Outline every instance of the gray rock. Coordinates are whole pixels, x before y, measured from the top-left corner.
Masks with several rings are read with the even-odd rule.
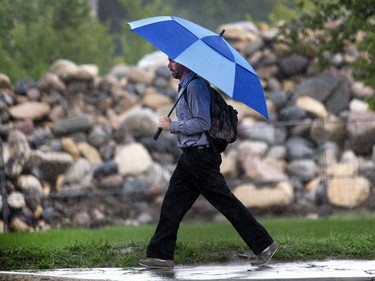
[[[89,144],[93,145],[94,147],[99,148],[103,145],[110,140],[111,136],[111,130],[110,126],[104,126],[106,125],[102,126],[95,126],[91,131],[88,136],[88,140]]]
[[[297,88],[295,96],[298,97],[306,95],[312,97],[317,100],[323,103],[328,111],[335,114],[339,113],[343,110],[348,108],[349,104],[350,96],[350,88],[349,81],[342,76],[334,75],[328,72],[325,72],[319,75],[303,81]]]
[[[96,166],[93,170],[93,178],[95,179],[99,179],[99,178],[111,175],[118,173],[118,166],[116,162],[112,160],[105,162]]]
[[[290,160],[305,159],[309,159],[314,158],[314,150],[311,146],[311,145],[306,139],[298,138],[291,138],[286,142],[285,146],[287,153],[287,159]]]
[[[295,75],[301,73],[305,70],[308,65],[309,61],[307,57],[302,56],[293,54],[293,55],[288,56],[281,59],[279,64],[281,70],[286,76],[290,76]]]
[[[273,103],[276,107],[277,108],[282,108],[287,102],[288,101],[288,97],[287,93],[286,93],[282,91],[274,91],[269,94],[269,98]]]
[[[41,215],[41,217],[46,223],[51,224],[55,221],[55,211],[53,207],[48,207],[44,209]]]
[[[271,145],[276,143],[275,142],[275,128],[271,125],[265,122],[257,122],[250,128],[246,131],[247,138],[251,140],[256,140],[265,142]]]
[[[100,156],[103,161],[110,161],[113,157],[115,153],[116,145],[115,141],[112,138],[111,140],[104,144],[100,146],[99,150]]]
[[[148,189],[150,185],[150,183],[147,179],[139,177],[127,177],[123,185],[122,191],[124,192],[126,196],[138,196],[136,195],[143,197],[145,193]]]
[[[287,128],[279,126],[277,127],[275,127],[275,143],[273,144],[284,144],[286,139],[288,135],[288,133]]]
[[[64,174],[67,169],[74,163],[73,158],[70,154],[61,152],[43,152],[38,150],[32,152],[30,158],[28,165],[30,166],[37,165],[40,169],[43,180],[51,183],[53,187],[55,186],[57,177],[62,174]]]
[[[154,134],[156,126],[157,118],[154,112],[149,109],[142,109],[135,112],[129,114],[121,125],[119,130],[130,134],[136,137],[149,136]]]
[[[171,74],[170,71],[167,66],[162,66],[158,67],[155,71],[155,75],[158,77],[166,79],[164,80],[169,80],[171,78]]]
[[[304,159],[300,160],[294,160],[290,162],[289,163],[286,170],[290,177],[297,177],[301,179],[301,180],[308,181],[312,179],[316,176],[317,172],[317,168],[316,164],[313,160]]]
[[[281,120],[288,121],[301,120],[307,117],[307,115],[306,111],[299,107],[293,105],[289,105],[281,109],[279,113],[279,116]]]
[[[15,88],[15,93],[18,95],[26,95],[28,90],[32,88],[36,88],[37,86],[35,81],[30,77],[27,77],[23,78],[18,81],[17,82]]]
[[[285,159],[286,155],[286,150],[285,146],[279,145],[275,146],[272,146],[269,150],[267,154],[267,158],[278,159],[276,160],[281,160]]]
[[[78,116],[74,116],[61,121],[56,122],[53,127],[53,130],[54,134],[58,136],[72,134],[78,132],[82,132],[89,131],[93,126],[93,120],[92,116],[86,115],[82,115]]]
[[[65,174],[65,176],[64,180],[65,184],[79,183],[91,170],[91,166],[89,162],[89,161],[84,158],[79,158],[74,164],[69,167]]]

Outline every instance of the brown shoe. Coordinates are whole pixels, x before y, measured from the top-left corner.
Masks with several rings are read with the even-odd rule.
[[[139,265],[151,269],[172,269],[174,266],[174,261],[172,260],[166,260],[155,258],[147,258],[139,261]]]
[[[257,256],[255,260],[251,261],[251,265],[254,266],[261,266],[259,267],[266,265],[271,259],[277,250],[278,248],[278,244],[274,242],[269,246],[269,247],[260,254]]]

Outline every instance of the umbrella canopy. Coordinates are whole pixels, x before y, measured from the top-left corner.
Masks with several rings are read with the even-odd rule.
[[[131,30],[145,39],[158,48],[175,61],[187,67],[220,89],[230,97],[241,102],[254,109],[268,119],[268,113],[264,93],[259,79],[255,71],[245,58],[238,52],[223,38],[222,34],[217,34],[201,26],[187,20],[178,17],[170,16],[158,16],[134,21],[129,23]]]

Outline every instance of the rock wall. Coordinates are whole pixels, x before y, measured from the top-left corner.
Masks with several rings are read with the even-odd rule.
[[[168,112],[174,102],[178,81],[172,79],[166,66],[168,58],[159,51],[143,58],[137,66],[116,65],[109,74],[100,75],[96,65],[78,65],[68,60],[57,60],[51,67],[51,71],[37,81],[27,77],[12,83],[5,74],[0,74],[0,134],[3,141],[3,155],[5,167],[5,179],[1,205],[12,231],[29,231],[68,226],[92,227],[111,224],[143,224],[157,221],[162,199],[175,164],[181,153],[176,147],[176,138],[164,131],[157,142],[152,139],[158,117]],[[249,61],[258,73],[265,91],[271,120],[264,120],[256,112],[233,100],[228,100],[239,112],[239,139],[223,153],[222,170],[232,191],[247,207],[260,214],[327,215],[336,210],[358,208],[374,209],[375,155],[375,113],[369,110],[363,98],[374,95],[374,91],[353,78],[349,64],[360,55],[352,46],[346,53],[335,55],[330,69],[320,72],[315,57],[292,54],[290,46],[276,41],[277,29],[259,29],[247,21],[220,27],[226,29],[225,36]],[[186,217],[193,219],[220,219],[221,215],[201,197]]]

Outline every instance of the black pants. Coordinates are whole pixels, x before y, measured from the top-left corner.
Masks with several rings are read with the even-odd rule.
[[[164,259],[173,260],[179,226],[181,221],[197,199],[200,193],[219,211],[228,219],[245,242],[254,253],[258,254],[271,244],[273,240],[262,225],[258,223],[250,212],[230,191],[220,170],[221,158],[220,154],[215,153],[209,148],[203,149],[194,149],[183,153],[178,162],[175,170],[170,180],[170,184],[163,201],[159,222],[155,232],[147,248],[147,257],[159,258]]]

